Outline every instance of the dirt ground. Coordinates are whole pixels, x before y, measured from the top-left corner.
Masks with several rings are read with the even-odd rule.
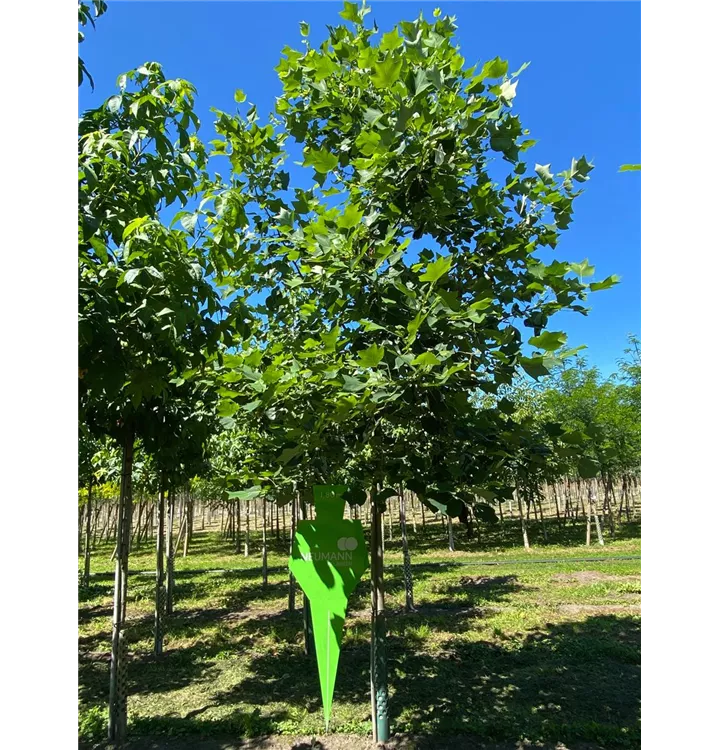
[[[581,743],[569,746],[562,744],[535,744],[522,742],[486,745],[481,743],[477,738],[469,736],[451,737],[424,737],[404,735],[396,735],[390,742],[383,745],[375,745],[370,738],[361,738],[354,735],[335,735],[308,737],[271,736],[238,741],[232,740],[210,739],[206,740],[188,739],[136,740],[123,746],[122,750],[382,750],[467,750],[528,750],[532,748],[547,750],[605,750],[600,745]],[[80,750],[109,750],[110,746],[80,746]]]

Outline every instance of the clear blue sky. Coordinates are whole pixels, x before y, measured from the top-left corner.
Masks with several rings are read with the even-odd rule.
[[[528,159],[563,170],[574,156],[586,155],[596,166],[575,206],[575,220],[555,251],[559,259],[579,261],[587,257],[596,267],[596,279],[618,273],[621,285],[591,296],[589,317],[569,314],[554,317],[552,327],[567,331],[570,345],[587,344],[586,357],[606,374],[613,370],[629,333],[640,334],[640,173],[617,173],[620,164],[640,162],[640,6],[639,2],[373,2],[369,20],[374,19],[383,33],[401,20],[412,20],[422,10],[429,19],[436,6],[457,17],[459,45],[468,65],[498,56],[509,60],[512,71],[528,60],[532,64],[521,75],[514,107],[537,144]],[[95,92],[84,84],[79,93],[81,110],[98,105],[114,92],[117,75],[150,60],[162,63],[167,76],[189,79],[198,89],[197,112],[203,122],[201,133],[205,141],[213,137],[211,106],[234,112],[234,90],[241,87],[264,119],[281,90],[275,69],[285,44],[301,50],[300,21],[308,21],[314,46],[325,38],[327,24],[338,25],[342,2],[110,2],[107,12],[87,34],[80,51],[95,82]]]

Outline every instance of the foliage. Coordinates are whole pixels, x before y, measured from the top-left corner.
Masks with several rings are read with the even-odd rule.
[[[341,16],[351,23],[329,28],[329,37],[314,49],[306,38],[304,52],[287,48],[277,69],[284,88],[268,125],[260,128],[253,105],[244,116],[219,115],[217,152],[228,154],[234,171],[252,184],[256,204],[267,210],[252,222],[258,283],[271,286],[256,310],[261,319],[253,345],[226,359],[225,392],[221,410],[227,420],[248,419],[275,444],[281,473],[321,456],[324,476],[332,476],[363,455],[364,483],[396,481],[387,464],[402,458],[394,440],[410,421],[421,421],[412,434],[414,455],[431,456],[433,439],[477,419],[475,455],[486,459],[486,471],[464,478],[465,486],[480,490],[494,480],[490,466],[499,457],[490,440],[481,441],[482,430],[491,432],[494,415],[476,415],[469,396],[478,389],[493,394],[523,369],[537,379],[565,357],[566,334],[548,329],[550,316],[564,309],[586,314],[586,294],[613,286],[616,276],[594,284],[583,281],[594,272],[588,262],[540,261],[540,248],[554,247],[572,219],[573,203],[593,166],[582,156],[556,176],[540,164],[530,173],[525,154],[533,145],[513,108],[519,72],[509,74],[507,61],[496,59],[468,68],[453,41],[456,19],[436,13],[434,21],[403,22],[372,44],[378,29],[364,26],[367,9],[348,3]],[[289,148],[302,147],[303,163],[312,173],[310,189],[292,188],[278,167]],[[429,477],[424,482],[444,485],[455,477]],[[248,144],[251,134],[259,157],[250,156]],[[526,343],[536,348],[526,357]]]
[[[149,439],[174,418],[175,432],[189,419],[188,410],[205,410],[213,392],[213,364],[220,355],[219,348],[231,322],[231,316],[214,320],[226,311],[219,296],[214,263],[200,242],[208,226],[196,232],[197,215],[180,214],[181,228],[166,227],[160,212],[177,201],[184,205],[202,189],[208,190],[207,200],[213,199],[213,188],[203,172],[207,157],[195,130],[200,125],[193,111],[194,89],[186,80],[166,80],[158,63],[148,63],[118,78],[119,93],[109,98],[102,107],[88,112],[80,120],[79,161],[79,289],[80,293],[79,348],[81,417],[95,434],[118,437],[126,428]],[[193,430],[209,416],[198,414]],[[183,440],[193,431],[185,429]]]
[[[92,0],[92,11],[87,3],[83,2],[78,2],[78,22],[81,27],[85,27],[89,23],[95,29],[95,19],[100,17],[107,9],[107,3],[103,0]],[[94,82],[83,60],[78,55],[78,86],[81,86],[84,78],[88,79],[93,90],[94,90]],[[78,30],[78,44],[84,42],[84,33]],[[94,19],[91,12],[94,11]]]

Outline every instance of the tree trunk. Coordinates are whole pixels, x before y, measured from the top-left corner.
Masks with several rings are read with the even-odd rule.
[[[160,475],[160,485],[157,504],[156,562],[155,616],[154,621],[154,654],[158,657],[162,655],[163,645],[162,619],[164,612],[166,594],[164,577],[164,547],[165,495],[162,475]]]
[[[405,607],[407,611],[414,611],[413,596],[413,583],[410,554],[407,535],[406,520],[405,493],[402,485],[400,485],[399,493],[399,511],[402,540],[403,562],[405,590]]]
[[[517,482],[516,498],[519,511],[521,530],[522,532],[523,542],[525,549],[529,550],[530,548],[525,516],[523,510],[523,506],[520,488]]]
[[[375,742],[381,743],[389,741],[388,692],[386,642],[386,627],[384,602],[383,555],[382,532],[382,514],[376,501],[377,487],[373,484],[371,494],[371,581],[372,603],[371,636],[371,673],[373,702],[373,725]]]
[[[545,523],[542,507],[540,494],[539,497],[534,499],[534,507],[538,506],[538,509],[544,542],[548,544],[548,535]]]
[[[604,491],[604,501],[603,505],[604,509],[604,513],[608,513],[610,535],[612,540],[615,539],[615,520],[610,496],[611,486],[611,479],[609,477],[603,479]]]
[[[555,504],[557,524],[557,526],[561,527],[561,514],[558,494],[556,484],[552,484],[552,492]]]
[[[453,526],[451,517],[447,515],[446,517],[446,521],[448,537],[448,544],[450,553],[455,551],[454,545]]]
[[[296,527],[297,503],[296,493],[293,493],[292,497],[291,508],[290,529],[289,546],[290,556],[291,556],[294,543]],[[289,612],[294,612],[296,605],[296,581],[290,570],[289,577],[289,589],[288,606]]]
[[[315,652],[313,636],[310,602],[307,596],[303,592],[303,626],[304,648],[304,654],[309,657],[313,656]],[[299,495],[299,512],[301,516],[301,520],[308,520],[308,510],[305,501]]]
[[[262,498],[262,516],[263,520],[262,533],[262,575],[263,585],[266,587],[268,583],[267,558],[267,525],[266,502],[266,498]]]
[[[245,524],[245,530],[244,553],[244,557],[249,557],[250,537],[250,501],[248,500],[246,501]]]
[[[181,517],[180,527],[179,527],[177,539],[175,544],[173,558],[176,558],[179,547],[184,538],[186,540],[187,525],[187,517],[185,507],[183,502],[183,511]]]
[[[183,557],[187,556],[192,532],[193,506],[192,500],[188,490],[186,495],[184,507],[185,523],[185,530],[183,550]]]
[[[597,479],[592,479],[589,484],[589,507],[593,514],[598,542],[600,546],[604,546],[604,542],[600,522],[597,511],[596,503],[597,493]]]
[[[83,586],[89,587],[90,565],[91,536],[92,518],[92,499],[93,479],[92,474],[90,474],[88,486],[88,495],[86,507],[85,530]]]
[[[133,430],[126,427],[123,443],[120,502],[117,523],[118,550],[115,567],[115,580],[113,604],[109,701],[108,739],[115,743],[122,743],[126,736],[127,720],[126,669],[127,665],[125,655],[124,627],[126,608],[129,544],[132,526],[132,473],[134,442]]]
[[[174,569],[173,527],[174,520],[175,498],[175,490],[173,488],[168,491],[167,504],[166,543],[166,577],[167,581],[166,602],[166,614],[171,616],[173,609]]]

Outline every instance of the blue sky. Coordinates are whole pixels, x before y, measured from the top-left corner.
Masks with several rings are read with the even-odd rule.
[[[571,158],[584,154],[596,164],[584,193],[575,203],[575,220],[555,251],[558,259],[576,261],[588,258],[596,267],[596,280],[615,273],[622,278],[618,287],[590,296],[590,315],[562,314],[553,318],[552,328],[567,331],[570,345],[587,344],[586,357],[608,375],[625,346],[627,333],[640,334],[640,173],[617,173],[620,164],[640,162],[640,3],[629,2],[373,2],[369,20],[376,20],[381,33],[390,30],[399,20],[412,20],[422,10],[428,18],[436,6],[457,17],[457,40],[469,65],[498,56],[508,60],[512,71],[528,60],[532,64],[522,74],[513,106],[538,143],[527,158],[542,164],[551,162],[553,172],[568,167]],[[308,21],[314,46],[324,39],[327,24],[338,25],[342,2],[157,2],[109,2],[108,12],[97,21],[97,30],[88,29],[80,51],[95,82],[95,92],[84,84],[79,93],[80,110],[96,106],[114,92],[117,75],[150,60],[162,63],[167,76],[187,78],[198,88],[197,112],[202,121],[201,134],[205,141],[213,137],[211,106],[234,112],[234,89],[241,88],[264,119],[281,90],[275,69],[285,44],[300,49],[299,21]]]

